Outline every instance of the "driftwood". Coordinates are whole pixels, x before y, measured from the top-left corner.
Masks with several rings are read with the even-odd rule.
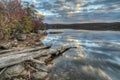
[[[41,48],[40,47],[28,49],[26,50],[20,51],[5,55],[1,55],[0,58],[0,68],[3,68],[11,66],[25,61],[30,61],[41,64],[44,64],[44,61],[35,60],[37,59],[35,58],[42,57],[44,55],[50,55],[62,53],[71,48],[72,48],[74,47],[66,46],[62,46],[61,48],[55,49],[54,50],[48,49],[50,46],[45,46]]]
[[[37,47],[33,48],[29,48],[24,50],[24,48],[21,48],[17,49],[19,48],[14,49],[2,50],[0,50],[0,54],[9,53],[7,52],[17,51],[17,52],[20,53],[28,52],[27,51],[29,52],[34,51],[36,51],[40,49],[46,49],[51,47],[51,45],[46,45],[48,46]],[[18,52],[19,50],[20,51],[22,52]]]
[[[64,46],[55,50],[57,50],[57,53],[54,49],[53,52],[54,53],[49,54],[51,55],[46,58],[48,59],[45,59],[45,63],[47,64],[53,60],[61,55],[66,51],[72,48],[78,48],[76,47]]]
[[[19,50],[23,50],[21,49],[9,49],[7,50],[2,50],[1,49],[0,54],[2,54],[14,51]]]
[[[44,49],[47,49],[51,47],[51,45],[47,45],[47,46],[38,47],[32,48],[22,49],[24,48],[20,49],[18,49],[12,50],[14,49],[0,51],[1,55],[0,56],[1,57],[7,56],[15,54],[19,54],[27,52],[32,52]],[[10,52],[13,51],[12,53],[7,53]],[[3,53],[4,53],[4,54],[3,55]]]
[[[52,46],[50,45],[48,46],[37,47],[26,49],[19,49],[3,50],[3,52],[1,52],[0,57],[0,80],[12,80],[16,79],[21,80],[21,79],[26,80],[42,80],[46,77],[47,77],[49,70],[48,72],[47,66],[46,64],[53,60],[57,55],[57,57],[62,54],[66,51],[71,48],[75,48],[74,47],[68,46],[63,46],[59,48],[55,49],[48,49]]]

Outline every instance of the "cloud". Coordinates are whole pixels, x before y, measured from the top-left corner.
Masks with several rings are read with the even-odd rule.
[[[99,22],[103,22],[107,21],[105,22],[114,21],[120,21],[120,6],[119,8],[120,4],[120,0],[34,0],[34,2],[36,6],[36,8],[46,14],[52,13],[51,14],[53,15],[46,15],[45,20],[43,21],[50,23],[66,23],[64,22],[68,23],[81,22],[93,22],[91,21],[96,22],[94,21]]]
[[[120,9],[119,5],[120,7],[120,0],[93,0],[93,2],[89,2],[81,7],[85,7],[88,8],[86,7],[96,6],[100,6],[98,9],[98,10],[103,10],[101,11],[105,10],[104,11],[108,10],[106,11],[111,10],[115,10]],[[94,8],[93,7],[93,9],[94,9]],[[97,9],[96,9],[96,10],[97,10]]]

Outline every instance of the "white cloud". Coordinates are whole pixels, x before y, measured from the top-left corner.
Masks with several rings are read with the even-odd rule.
[[[96,21],[120,21],[120,6],[119,8],[120,4],[120,0],[33,0],[33,2],[34,2],[36,6],[37,4],[37,9],[38,9],[43,12],[44,16],[45,14],[46,16],[45,20],[48,21],[53,22],[53,23],[58,21],[58,23],[61,22],[70,22],[68,23],[75,22],[86,22],[84,21],[88,22],[91,21],[89,22]],[[29,1],[31,0],[27,0]]]

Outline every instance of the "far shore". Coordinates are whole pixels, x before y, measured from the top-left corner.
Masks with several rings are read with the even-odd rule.
[[[91,30],[104,31],[110,30],[113,31],[120,31],[120,22],[114,22],[112,23],[83,23],[77,24],[79,23],[75,24],[49,24],[46,26],[48,30],[49,29],[70,29],[83,30]]]

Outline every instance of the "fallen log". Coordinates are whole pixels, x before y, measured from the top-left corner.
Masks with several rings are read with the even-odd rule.
[[[11,55],[24,53],[28,52],[32,52],[44,49],[47,49],[51,47],[51,45],[46,45],[48,46],[44,46],[32,48],[27,49],[29,48],[25,49],[19,50],[21,49],[14,50],[16,52],[8,53],[9,52],[14,51],[12,50],[14,49],[6,50],[4,52],[4,50],[0,52],[1,53],[0,57],[8,56]],[[17,52],[17,50],[18,50],[18,51]],[[3,53],[4,53],[4,54],[3,55]],[[6,53],[8,54],[5,54]]]
[[[62,46],[61,48],[52,50],[48,49],[41,49],[43,50],[33,49],[36,51],[32,52],[34,50],[29,50],[29,53],[28,51],[26,52],[21,53],[22,51],[18,54],[19,53],[15,54],[12,54],[1,57],[0,58],[0,68],[2,68],[17,64],[25,61],[31,61],[35,62],[35,60],[34,59],[38,57],[45,55],[44,54],[48,55],[46,54],[51,54],[62,53],[71,48],[72,48],[74,47],[66,46]],[[45,61],[41,61],[39,62],[43,62]]]
[[[50,54],[51,55],[46,58],[48,59],[45,59],[45,63],[47,64],[54,60],[56,58],[63,54],[64,52],[72,48],[78,48],[76,47],[71,47],[66,46],[56,49],[58,51],[56,53],[54,52]]]
[[[0,54],[8,53],[9,52],[22,50],[24,48],[18,48],[20,49],[15,48],[14,49],[2,50],[0,50]]]

